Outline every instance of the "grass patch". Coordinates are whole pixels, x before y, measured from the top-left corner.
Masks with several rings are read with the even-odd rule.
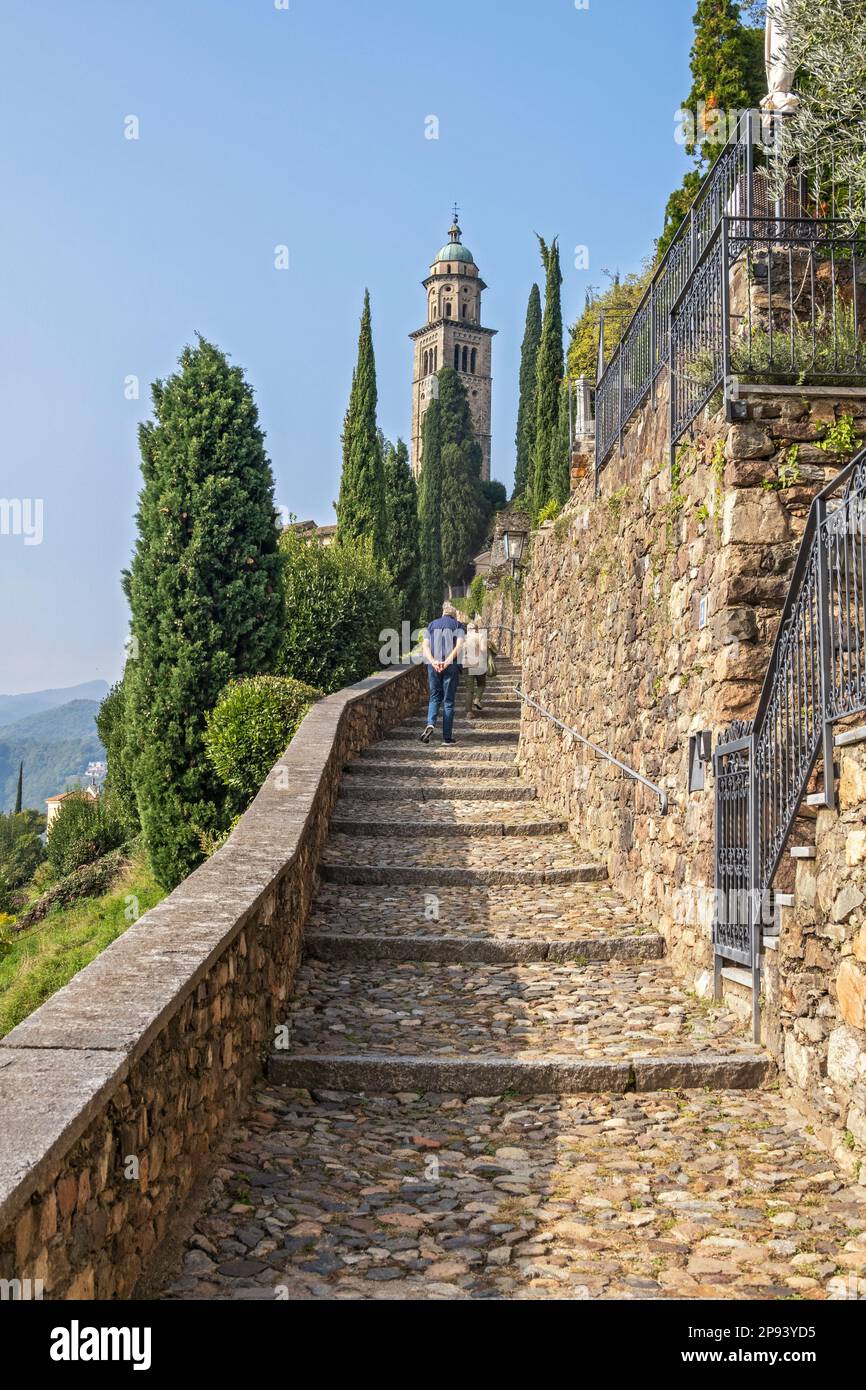
[[[67,908],[55,909],[36,925],[19,933],[7,928],[0,932],[0,1038],[6,1034],[88,964],[135,920],[165,896],[141,857],[135,857],[128,865],[109,893],[97,898],[83,900]]]

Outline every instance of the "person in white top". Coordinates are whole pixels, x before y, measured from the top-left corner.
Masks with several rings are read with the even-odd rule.
[[[487,675],[492,673],[492,645],[489,640],[487,629],[474,619],[467,624],[466,635],[463,651],[463,663],[467,678],[467,718],[473,719],[482,713],[482,699],[485,691]]]

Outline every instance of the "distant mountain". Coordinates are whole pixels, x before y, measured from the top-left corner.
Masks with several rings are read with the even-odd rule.
[[[0,728],[0,813],[14,809],[19,763],[24,762],[24,807],[45,811],[45,797],[62,792],[77,782],[83,783],[85,771],[89,762],[104,759],[105,754],[96,732],[95,717],[101,702],[97,699],[78,699],[32,713]],[[91,686],[105,687],[105,682],[93,682]]]
[[[7,726],[34,714],[59,707],[73,701],[84,700],[101,702],[110,687],[105,680],[95,680],[72,687],[52,689],[17,695],[0,695],[0,728]]]

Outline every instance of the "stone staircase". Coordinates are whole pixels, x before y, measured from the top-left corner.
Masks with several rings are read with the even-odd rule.
[[[423,712],[347,766],[306,937],[306,955],[291,1008],[288,1045],[271,1056],[269,1076],[224,1145],[207,1199],[194,1218],[162,1296],[171,1299],[591,1299],[846,1298],[866,1293],[866,1189],[847,1186],[798,1117],[773,1089],[758,1089],[772,1074],[763,1053],[741,1036],[730,1013],[695,999],[680,987],[665,962],[662,937],[633,916],[598,865],[587,861],[559,821],[547,814],[514,766],[518,711],[507,666],[488,687],[483,720],[471,727],[458,717],[456,747],[419,744]]]
[[[671,1086],[754,1087],[765,1081],[770,1065],[761,1050],[742,1039],[738,1021],[725,1012],[709,1010],[679,987],[664,962],[662,937],[635,922],[608,882],[604,867],[586,860],[568,833],[567,824],[547,814],[515,767],[520,703],[512,693],[516,675],[506,666],[488,685],[482,718],[457,720],[457,747],[419,743],[423,716],[404,722],[347,768],[320,869],[322,882],[306,932],[306,956],[291,1009],[289,1047],[271,1057],[270,1078],[284,1085],[346,1091],[445,1091],[466,1096],[512,1090],[525,1094],[650,1090]]]

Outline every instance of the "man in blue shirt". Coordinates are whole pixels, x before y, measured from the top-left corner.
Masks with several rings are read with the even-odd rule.
[[[450,745],[456,742],[452,735],[454,712],[459,676],[459,663],[466,631],[456,618],[456,609],[447,601],[443,606],[442,617],[431,622],[425,630],[423,654],[428,674],[429,702],[426,727],[420,739],[428,744],[435,728],[440,706],[443,710],[443,743]]]

